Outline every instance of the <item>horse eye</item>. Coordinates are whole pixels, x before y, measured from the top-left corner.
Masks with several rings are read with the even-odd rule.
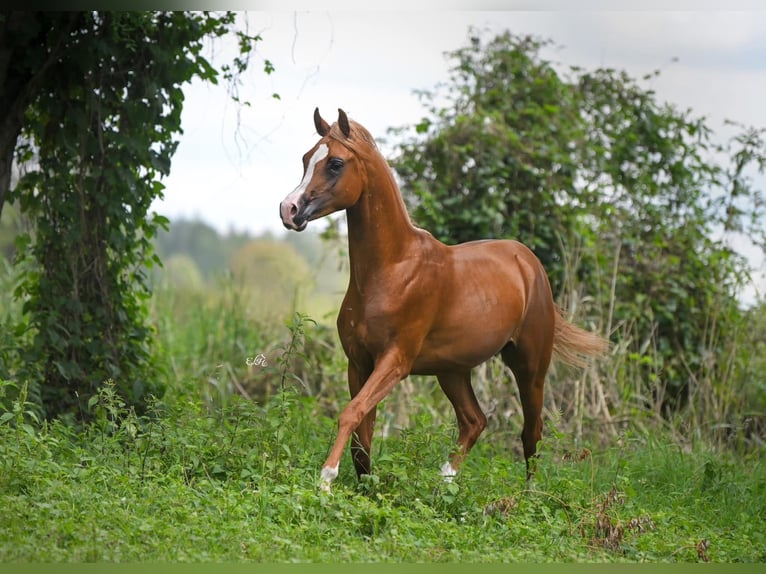
[[[344,161],[339,158],[330,158],[328,161],[328,171],[333,175],[338,175],[344,166]]]

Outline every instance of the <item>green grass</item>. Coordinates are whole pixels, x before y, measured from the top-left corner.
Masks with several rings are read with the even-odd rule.
[[[423,408],[408,429],[386,439],[377,438],[373,450],[374,475],[358,483],[347,453],[331,496],[318,491],[318,472],[334,436],[335,424],[315,399],[296,396],[290,389],[263,406],[233,396],[223,407],[210,408],[192,392],[179,392],[153,405],[147,416],[135,416],[107,386],[90,406],[94,421],[78,430],[57,422],[37,426],[17,400],[0,423],[0,561],[266,561],[271,562],[592,561],[766,561],[766,467],[761,456],[736,457],[696,447],[686,451],[662,437],[623,437],[605,448],[571,449],[565,437],[548,428],[534,483],[525,483],[523,461],[514,456],[515,444],[499,447],[500,437],[484,436],[454,484],[444,484],[437,472],[455,439],[453,428],[437,425]]]
[[[624,419],[633,429],[612,437],[594,423],[577,447],[564,416],[547,423],[535,480],[528,485],[518,437],[520,420],[495,417],[453,484],[444,483],[438,472],[457,439],[448,403],[432,382],[416,394],[399,387],[381,406],[373,452],[373,475],[358,482],[347,451],[330,496],[318,489],[319,470],[334,439],[338,410],[346,403],[345,358],[329,338],[327,326],[313,327],[298,315],[286,326],[264,325],[251,315],[237,286],[224,284],[216,293],[167,292],[153,299],[152,317],[158,334],[156,359],[167,380],[167,393],[139,416],[123,404],[109,383],[83,409],[91,421],[83,425],[39,421],[18,382],[0,382],[0,562],[176,561],[345,562],[702,562],[766,562],[766,468],[763,444],[749,443],[738,450],[707,447],[703,437],[679,441],[679,425],[661,425],[649,416],[636,423],[641,411]],[[246,358],[264,353],[269,367],[247,365]],[[382,439],[381,430],[408,419],[407,426]],[[497,411],[513,410],[511,403],[500,403]]]

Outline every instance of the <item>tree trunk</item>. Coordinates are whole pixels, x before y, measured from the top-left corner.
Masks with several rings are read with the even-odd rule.
[[[43,86],[49,70],[64,54],[66,43],[80,19],[80,12],[47,12],[3,11],[0,15],[0,216],[10,189],[14,152],[23,126],[25,110],[33,101],[38,90]]]

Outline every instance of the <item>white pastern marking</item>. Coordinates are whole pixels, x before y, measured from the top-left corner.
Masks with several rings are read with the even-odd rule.
[[[325,492],[330,493],[330,488],[331,482],[338,476],[339,472],[339,465],[335,465],[334,467],[323,467],[321,471],[320,484],[320,489]]]
[[[453,468],[450,462],[446,462],[441,469],[441,475],[447,483],[451,483],[457,474],[457,470]]]

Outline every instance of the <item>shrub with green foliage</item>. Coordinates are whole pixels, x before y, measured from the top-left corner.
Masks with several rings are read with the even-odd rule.
[[[420,93],[429,113],[416,127],[393,130],[400,139],[393,162],[415,221],[447,244],[492,237],[517,239],[529,245],[544,263],[561,303],[583,320],[618,340],[645,381],[638,393],[669,412],[690,404],[705,378],[717,386],[741,387],[738,369],[746,357],[746,324],[737,299],[749,275],[745,259],[730,248],[727,238],[739,232],[763,246],[766,228],[761,190],[755,188],[752,175],[766,166],[763,130],[744,128],[725,145],[717,145],[707,121],[659,101],[655,94],[621,70],[562,70],[541,55],[550,42],[506,32],[488,39],[473,30],[469,44],[447,55],[453,64],[451,79],[434,92]]]

